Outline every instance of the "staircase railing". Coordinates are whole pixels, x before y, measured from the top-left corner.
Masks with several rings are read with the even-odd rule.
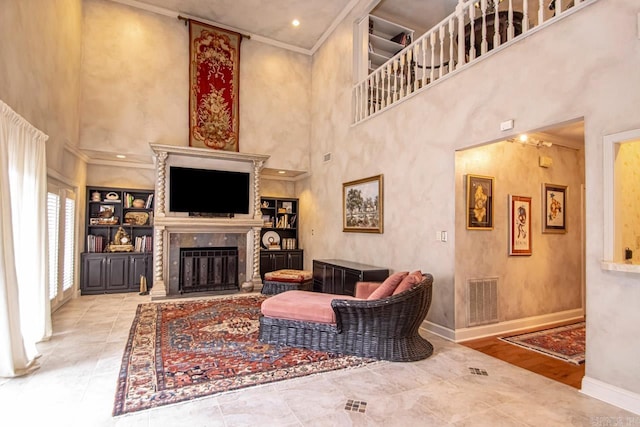
[[[523,0],[459,0],[455,11],[367,76],[353,87],[354,123],[358,123],[380,113],[410,96],[424,89],[438,80],[471,63],[480,59],[488,53],[511,44],[515,40],[535,28],[558,19],[564,14],[571,12],[598,0]],[[514,3],[518,9],[514,9]]]

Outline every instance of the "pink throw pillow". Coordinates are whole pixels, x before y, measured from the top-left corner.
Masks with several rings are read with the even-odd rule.
[[[420,283],[423,279],[422,273],[418,270],[413,272],[405,277],[398,286],[397,286],[392,295],[396,295],[409,289]]]
[[[394,291],[400,283],[410,272],[406,271],[404,272],[397,272],[388,277],[377,289],[370,294],[367,300],[373,300],[378,299],[385,298],[392,295]]]

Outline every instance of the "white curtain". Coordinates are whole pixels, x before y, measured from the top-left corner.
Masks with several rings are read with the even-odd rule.
[[[50,305],[47,289],[47,258],[46,231],[47,223],[46,200],[46,161],[45,142],[48,137],[31,125],[0,100],[0,376],[11,377],[25,374],[32,368],[38,355],[36,343],[51,336],[51,322]]]

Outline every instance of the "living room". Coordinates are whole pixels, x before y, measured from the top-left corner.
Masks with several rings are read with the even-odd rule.
[[[637,6],[633,1],[589,1],[581,10],[442,82],[388,111],[357,126],[351,125],[351,58],[353,22],[368,12],[369,2],[359,1],[313,55],[295,52],[251,39],[243,41],[240,95],[240,152],[269,154],[267,168],[303,172],[296,180],[263,179],[261,194],[300,198],[300,244],[305,250],[305,267],[310,267],[312,259],[344,258],[398,270],[419,268],[434,275],[434,296],[427,323],[452,340],[462,327],[463,295],[459,275],[459,233],[461,185],[456,169],[455,152],[528,132],[584,118],[585,222],[585,284],[588,339],[586,374],[592,396],[637,407],[640,379],[635,360],[639,345],[629,340],[639,319],[634,303],[639,298],[636,275],[602,270],[605,223],[602,207],[608,189],[603,184],[602,137],[640,127],[633,114],[640,92],[632,77],[638,67]],[[13,41],[0,47],[4,70],[0,75],[0,98],[47,135],[47,165],[51,176],[69,184],[83,197],[85,185],[152,188],[155,181],[149,142],[185,146],[188,123],[188,33],[182,21],[115,2],[99,0],[71,1],[45,6],[31,2],[13,2],[0,19],[2,39]],[[384,173],[385,227],[384,234],[342,233],[342,183]],[[506,133],[499,130],[499,123],[513,118],[516,127]],[[129,156],[125,166],[105,158],[115,153]],[[448,242],[436,241],[435,234],[447,230]],[[15,34],[30,34],[16,40]]]

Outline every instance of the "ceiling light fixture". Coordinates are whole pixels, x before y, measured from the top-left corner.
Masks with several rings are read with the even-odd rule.
[[[516,142],[520,143],[524,145],[530,145],[539,148],[543,146],[546,147],[552,147],[552,142],[543,141],[538,139],[532,138],[525,134],[521,134],[520,137],[507,139],[508,142]]]
[[[292,24],[294,27],[298,27],[300,25],[300,21],[298,19],[294,19],[292,22]]]
[[[118,157],[116,158],[122,159],[126,158],[126,156],[121,154],[119,154],[115,156]]]
[[[286,171],[282,170],[280,170],[279,169],[278,174],[286,174]]]

